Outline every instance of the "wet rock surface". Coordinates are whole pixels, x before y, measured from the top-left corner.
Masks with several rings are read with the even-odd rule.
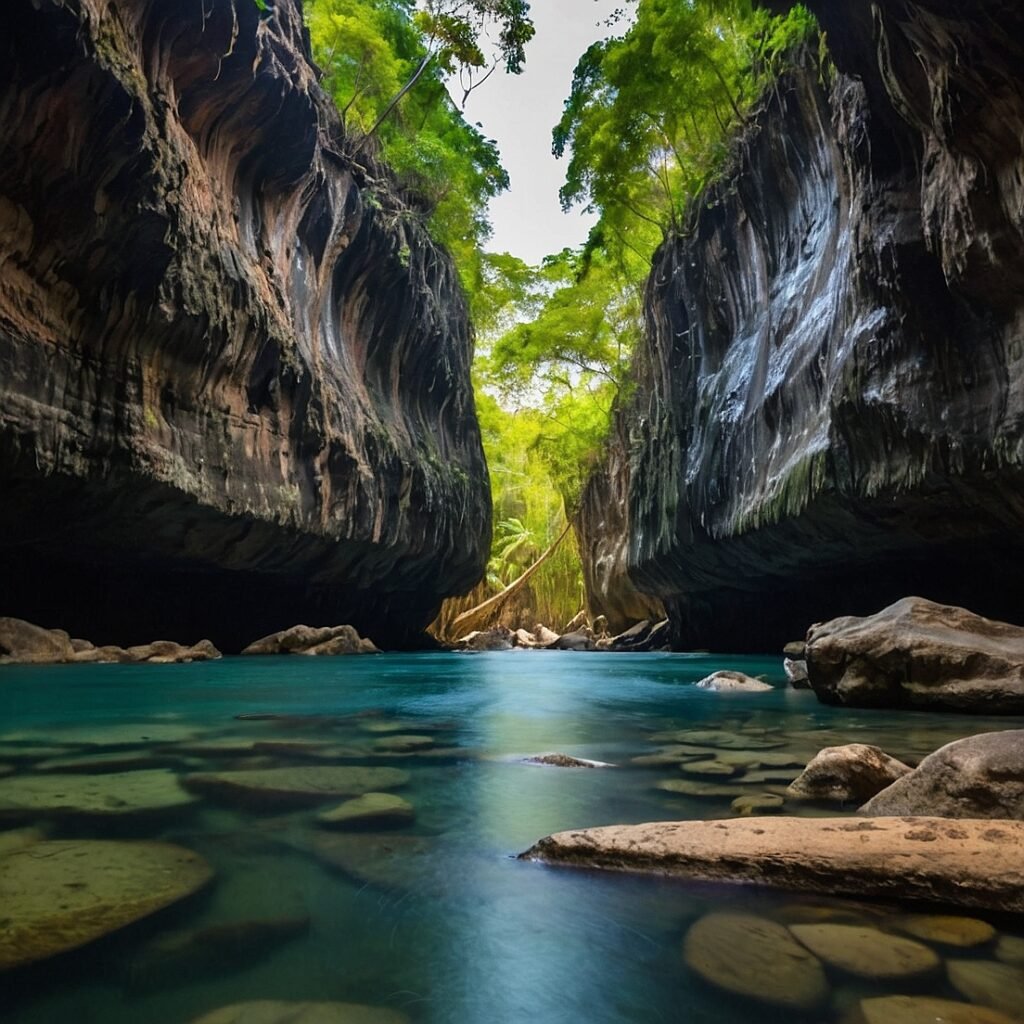
[[[410,1024],[410,1017],[398,1011],[361,1004],[334,1002],[254,1000],[224,1006],[193,1019],[189,1024]]]
[[[358,167],[349,159],[335,106],[320,87],[308,53],[299,3],[281,0],[266,17],[258,4],[222,0],[186,7],[147,0],[19,3],[6,12],[0,59],[0,238],[5,270],[0,279],[0,578],[0,612],[44,622],[60,592],[61,626],[100,644],[145,642],[155,635],[204,636],[229,652],[294,620],[347,623],[388,646],[415,642],[446,595],[467,590],[482,574],[489,539],[490,504],[469,376],[471,341],[464,299],[450,258],[429,240],[386,173],[364,152]]]
[[[771,685],[763,681],[740,672],[728,670],[719,670],[693,684],[698,688],[721,692],[765,692],[774,689]]]
[[[891,757],[879,748],[864,744],[850,744],[840,747],[829,747],[819,752],[789,787],[787,793],[794,798],[850,804],[859,804],[869,799],[911,771],[910,767]]]
[[[1009,730],[968,737],[946,745],[924,759],[916,769],[880,792],[861,808],[861,813],[868,815],[922,814],[958,818],[1024,819],[1024,730]]]
[[[326,655],[366,654],[379,653],[378,648],[369,640],[361,637],[351,625],[343,625],[332,627],[311,627],[303,625],[297,625],[267,636],[253,642],[240,651],[244,655],[277,655],[281,654]]]
[[[1024,713],[1024,628],[987,619],[962,608],[942,605],[916,597],[907,597],[868,617],[843,617],[810,627],[807,639],[807,660],[809,681],[819,699],[826,703],[852,706],[950,709],[982,713]]]
[[[556,864],[670,875],[698,880],[745,882],[800,891],[875,897],[1017,912],[1024,911],[1024,866],[1018,853],[1024,840],[1024,822],[895,817],[870,819],[774,817],[708,821],[659,822],[632,826],[613,826],[560,833],[543,839],[520,857]]]
[[[1024,252],[1021,125],[1024,121],[1024,12],[1000,1],[956,6],[945,0],[891,0],[869,6],[818,1],[808,5],[820,16],[837,73],[831,80],[813,65],[780,81],[737,151],[734,170],[704,195],[684,233],[661,246],[647,287],[645,336],[635,356],[636,388],[614,431],[623,442],[591,480],[581,512],[588,586],[600,599],[612,591],[610,566],[640,592],[663,602],[671,620],[673,647],[755,651],[777,649],[813,622],[845,613],[865,614],[912,592],[1024,624],[1024,601],[1017,579],[1024,549]],[[611,494],[625,496],[626,514],[608,519]]]

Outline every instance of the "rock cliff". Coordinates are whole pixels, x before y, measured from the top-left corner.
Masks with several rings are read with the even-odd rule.
[[[620,563],[638,589],[665,600],[677,645],[762,650],[801,635],[809,624],[839,614],[870,612],[911,591],[1009,621],[1024,622],[1024,592],[1018,580],[1024,551],[1024,45],[1024,11],[1005,0],[960,4],[945,0],[889,0],[867,4],[838,4],[811,2],[823,25],[834,67],[813,60],[780,82],[739,144],[734,172],[702,197],[687,233],[664,244],[657,255],[647,291],[647,337],[636,359],[637,394],[617,427],[629,441],[628,459],[615,455],[609,469],[628,496],[628,545],[591,523],[591,561],[626,547]]]
[[[0,48],[0,546],[0,610],[105,642],[209,636],[228,650],[298,621],[331,625],[348,621],[383,644],[407,643],[432,619],[442,599],[476,583],[486,558],[491,508],[468,371],[472,348],[464,301],[449,258],[432,243],[385,174],[369,158],[347,159],[333,107],[317,84],[297,0],[213,0],[188,4],[174,0],[16,0],[5,8]]]

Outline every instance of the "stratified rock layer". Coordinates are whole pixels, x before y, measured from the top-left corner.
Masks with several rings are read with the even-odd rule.
[[[297,621],[347,623],[387,645],[407,641],[431,620],[444,596],[470,588],[482,571],[491,509],[468,372],[471,342],[463,298],[449,257],[430,242],[387,178],[366,155],[357,167],[345,154],[338,120],[309,60],[298,0],[262,4],[224,0],[184,6],[147,0],[15,1],[6,8],[0,50],[0,456],[0,612],[53,623],[103,644],[149,641],[154,635],[206,636],[228,650]]]
[[[648,285],[646,337],[636,357],[637,387],[615,430],[629,450],[614,449],[581,506],[590,587],[606,592],[605,567],[618,563],[638,588],[665,601],[677,647],[770,650],[825,617],[870,612],[912,592],[1024,624],[1024,593],[1017,582],[1024,552],[1024,88],[1024,10],[1003,0],[884,0],[871,4],[809,3],[822,20],[835,69],[810,66],[781,80],[737,148],[735,170],[697,202],[688,230],[660,247]],[[628,494],[626,523],[607,519],[603,495]]]
[[[727,821],[683,821],[607,827],[559,833],[542,839],[521,858],[582,867],[670,875],[694,880],[744,882],[795,891],[937,903],[1015,912],[1024,912],[1024,861],[1020,853],[1024,839],[1024,821],[952,820],[932,817],[883,817],[857,821],[849,818],[775,818],[739,818]]]

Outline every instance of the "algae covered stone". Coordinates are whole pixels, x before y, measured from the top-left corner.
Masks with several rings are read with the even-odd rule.
[[[262,1000],[254,1000],[223,1006],[192,1020],[189,1024],[409,1024],[410,1018],[401,1012],[387,1008],[358,1004],[335,1002],[310,1002]]]
[[[684,958],[687,965],[708,982],[729,992],[773,1005],[802,1010],[814,1009],[824,1003],[829,993],[824,970],[819,960],[796,941],[785,926],[753,915],[733,913],[712,913],[699,920],[689,929],[684,942]]]
[[[78,947],[143,918],[197,891],[212,878],[212,869],[201,856],[183,847],[161,842],[122,842],[99,840],[40,841],[5,855],[0,862],[0,970],[29,964]]]
[[[942,945],[964,948],[982,945],[994,939],[997,933],[993,926],[976,918],[948,915],[915,914],[902,916],[894,923],[900,930],[923,940]]]
[[[971,1002],[1012,1014],[1024,1015],[1024,967],[994,961],[959,959],[950,959],[946,965],[949,980],[956,990]]]
[[[394,794],[379,792],[372,792],[345,802],[330,810],[325,811],[317,815],[317,823],[328,827],[343,828],[356,828],[372,825],[376,827],[402,825],[411,822],[415,816],[415,810],[412,804],[401,797]]]
[[[88,818],[123,818],[181,811],[197,803],[197,798],[181,788],[176,775],[170,770],[155,769],[130,772],[114,772],[96,775],[68,774],[24,775],[6,779],[0,790],[0,820],[31,817]]]
[[[399,787],[409,781],[409,774],[401,769],[386,767],[327,766],[304,766],[189,774],[185,777],[184,784],[188,789],[233,803],[249,806],[311,805],[342,797],[360,796],[370,792]]]
[[[903,979],[931,973],[940,967],[940,958],[931,948],[913,940],[885,933],[875,928],[846,924],[822,923],[818,924],[796,924],[790,927],[793,935],[814,954],[834,968],[861,977],[872,979]]]

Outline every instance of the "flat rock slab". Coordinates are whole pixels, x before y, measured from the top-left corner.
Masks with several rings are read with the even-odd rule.
[[[338,798],[360,796],[369,792],[395,788],[408,782],[410,775],[402,769],[386,767],[326,766],[292,767],[188,774],[183,783],[190,791],[206,794],[225,801],[250,806],[312,805]]]
[[[905,915],[893,923],[901,931],[932,943],[958,948],[967,948],[988,943],[996,937],[996,929],[986,922],[974,918],[946,915]]]
[[[66,746],[101,747],[113,748],[142,746],[155,743],[178,743],[195,738],[199,730],[190,726],[167,723],[146,723],[132,724],[127,723],[114,725],[78,726],[48,730],[37,729],[5,734],[2,738],[5,743],[54,743]]]
[[[94,775],[74,774],[24,775],[6,779],[0,789],[0,820],[31,817],[86,818],[123,818],[180,811],[196,803],[197,798],[182,789],[175,774],[169,770],[155,770],[116,772]]]
[[[790,890],[917,901],[1024,913],[1024,822],[914,817],[874,819],[762,817],[714,821],[661,822],[630,826],[613,826],[560,833],[543,839],[520,857],[557,864],[668,875],[697,880],[746,882]]]
[[[396,794],[371,792],[357,798],[349,800],[330,810],[324,811],[317,816],[317,822],[326,827],[343,828],[358,828],[370,825],[379,826],[399,826],[413,821],[415,814],[415,806]]]
[[[387,889],[414,889],[421,892],[429,885],[424,863],[437,852],[436,843],[425,837],[417,836],[391,836],[332,833],[319,833],[312,838],[312,852],[322,863],[363,883]]]
[[[689,930],[684,941],[684,960],[689,967],[712,985],[738,995],[790,1009],[809,1010],[821,1005],[828,998],[829,990],[822,963],[795,939],[785,926],[753,915],[732,913],[712,913],[696,922]]]
[[[969,1001],[1011,1014],[1024,1016],[1024,968],[993,961],[958,959],[952,959],[946,963],[948,976],[955,989]]]
[[[190,850],[164,842],[42,841],[5,855],[0,862],[0,970],[29,964],[78,947],[143,918],[199,890],[212,878],[212,870],[204,859]]]
[[[409,1024],[410,1018],[401,1012],[386,1008],[357,1004],[334,1002],[300,1002],[260,1000],[232,1004],[221,1007],[193,1020],[190,1024]]]
[[[829,923],[792,924],[790,930],[795,937],[825,963],[842,972],[871,980],[911,978],[936,972],[940,966],[940,958],[931,948],[917,941],[885,933],[876,928],[851,924]]]

